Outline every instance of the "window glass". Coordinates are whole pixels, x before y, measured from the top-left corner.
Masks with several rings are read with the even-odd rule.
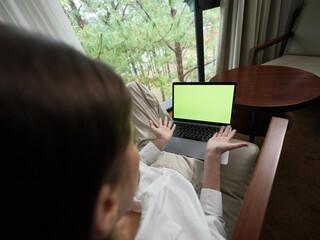
[[[112,66],[123,78],[125,82],[139,81],[148,87],[157,97],[161,102],[171,98],[171,83],[178,81],[198,81],[197,72],[196,44],[195,35],[194,13],[190,11],[188,5],[181,0],[63,0],[59,0],[84,50],[88,56],[104,61]],[[219,8],[215,8],[203,12],[204,26],[205,67],[206,81],[215,75],[215,63],[219,22]]]
[[[203,24],[204,42],[205,74],[205,81],[209,81],[216,73],[216,60],[217,54],[218,38],[220,19],[220,7],[215,8],[207,10],[203,12]]]

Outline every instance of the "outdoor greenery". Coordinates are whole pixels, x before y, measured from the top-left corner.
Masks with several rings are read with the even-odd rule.
[[[69,19],[78,38],[87,55],[104,61],[112,66],[123,78],[126,82],[137,81],[141,82],[153,90],[160,89],[162,102],[171,96],[171,81],[197,81],[197,69],[194,13],[190,12],[188,5],[181,0],[59,0],[66,14]],[[215,51],[217,44],[217,39],[219,19],[219,9],[205,11],[204,16],[205,60],[206,68],[206,79],[210,79],[215,73]]]

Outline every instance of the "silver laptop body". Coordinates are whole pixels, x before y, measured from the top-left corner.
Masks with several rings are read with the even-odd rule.
[[[205,83],[193,82],[191,83],[173,83],[172,88],[172,93],[173,121],[177,126],[173,136],[164,150],[164,151],[204,160],[207,141],[214,133],[213,131],[217,131],[222,126],[231,125],[236,87],[236,82],[223,82]],[[179,128],[182,122],[183,127],[191,128],[196,130],[189,130],[194,132],[197,137],[191,136],[190,138],[189,132],[181,134]],[[205,134],[206,136],[203,135],[198,128],[201,126],[213,128],[210,132]],[[229,152],[225,152],[222,156],[221,163],[226,165],[228,162]]]

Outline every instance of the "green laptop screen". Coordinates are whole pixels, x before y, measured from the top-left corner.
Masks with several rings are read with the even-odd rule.
[[[218,123],[229,124],[231,123],[232,109],[235,89],[235,85],[201,85],[185,84],[174,84],[174,90],[173,117],[175,118],[199,121],[213,122]]]

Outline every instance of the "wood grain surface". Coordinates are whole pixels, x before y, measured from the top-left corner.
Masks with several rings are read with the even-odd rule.
[[[320,78],[313,74],[299,69],[279,66],[250,66],[246,67],[242,67],[226,71],[215,76],[209,81],[218,82],[237,82],[237,85],[235,101],[235,108],[248,111],[263,111],[261,112],[275,111],[282,112],[295,110],[301,108],[310,103],[319,100],[320,92]]]

